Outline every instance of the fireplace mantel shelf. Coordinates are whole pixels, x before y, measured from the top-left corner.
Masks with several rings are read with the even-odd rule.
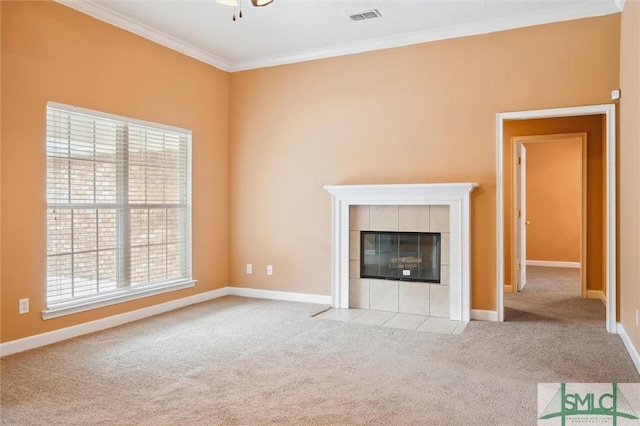
[[[351,205],[448,205],[450,213],[451,250],[450,259],[451,266],[450,301],[450,319],[460,321],[469,321],[470,317],[470,192],[480,185],[476,183],[433,183],[429,184],[344,185],[336,185],[323,187],[332,195],[332,301],[335,308],[349,308],[349,209]]]
[[[430,184],[393,184],[371,185],[340,185],[326,186],[323,188],[335,197],[342,198],[348,198],[356,201],[362,198],[372,199],[376,201],[385,202],[397,201],[400,198],[407,198],[411,199],[427,197],[429,200],[440,198],[449,199],[462,197],[469,193],[480,184],[476,183],[432,183]]]

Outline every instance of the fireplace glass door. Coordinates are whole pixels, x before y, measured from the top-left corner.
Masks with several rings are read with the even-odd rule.
[[[441,233],[436,233],[361,231],[360,278],[372,278],[440,283]]]

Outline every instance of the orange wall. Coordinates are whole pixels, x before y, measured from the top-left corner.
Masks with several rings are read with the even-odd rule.
[[[620,321],[636,350],[640,350],[640,332],[635,325],[635,310],[640,307],[640,287],[639,283],[640,271],[640,188],[640,31],[640,2],[627,0],[622,16],[621,35],[621,53],[620,86],[622,94],[620,106],[619,199],[619,287]]]
[[[605,205],[604,182],[604,148],[605,140],[603,136],[604,126],[604,116],[600,115],[533,120],[505,121],[504,132],[504,159],[510,159],[512,154],[511,138],[515,136],[542,135],[587,132],[587,198],[586,202],[587,214],[587,290],[605,290],[604,267],[603,205]],[[512,166],[510,161],[505,160],[504,165],[505,221],[504,245],[505,251],[505,275],[506,285],[513,285],[515,278],[512,266],[515,262],[511,244],[513,220],[512,211],[508,206],[512,206]]]
[[[472,308],[495,309],[496,263],[496,169],[495,125],[497,112],[606,103],[619,81],[620,15],[565,22],[315,61],[231,74],[230,105],[230,192],[231,196],[230,283],[235,286],[330,295],[330,272],[331,200],[322,185],[473,181],[481,184],[471,195],[472,263]],[[268,263],[274,265],[274,276],[266,276],[263,270]],[[244,274],[246,262],[254,264],[254,275]]]
[[[121,313],[225,286],[228,280],[228,74],[171,50],[53,2],[3,2],[2,7],[2,92],[1,96],[2,108],[2,247],[2,319],[1,338],[3,342]],[[45,224],[45,109],[47,101],[54,101],[125,116],[187,128],[193,130],[193,273],[198,282],[196,287],[55,319],[43,321],[40,312],[45,306],[46,229]],[[18,316],[18,298],[30,297],[31,313]]]
[[[321,187],[335,184],[476,181],[482,186],[472,193],[472,307],[495,310],[495,113],[504,111],[605,103],[619,82],[620,15],[572,21],[239,73],[233,76],[52,2],[0,2],[1,14],[1,192],[2,265],[0,289],[2,308],[0,341],[4,342],[132,310],[227,285],[330,295],[330,197]],[[45,256],[45,190],[44,113],[49,100],[193,129],[194,276],[199,280],[198,287],[43,322],[39,312],[44,308]],[[31,298],[31,314],[17,316],[17,300],[24,297]],[[254,275],[244,275],[244,263],[254,263]],[[267,277],[263,270],[268,263],[275,266],[274,276]]]
[[[580,141],[558,141],[550,142],[526,143],[526,219],[531,222],[527,227],[527,260],[580,262],[581,204],[582,179],[581,174],[582,145]]]

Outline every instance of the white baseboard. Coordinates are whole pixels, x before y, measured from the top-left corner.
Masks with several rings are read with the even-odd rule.
[[[483,310],[471,309],[470,316],[471,320],[490,321],[498,322],[498,315],[497,311]]]
[[[233,295],[252,298],[258,298],[276,300],[302,302],[308,303],[325,304],[330,305],[332,302],[330,296],[300,293],[287,292],[236,287],[235,287],[227,287],[229,295]]]
[[[640,372],[640,356],[638,352],[634,346],[631,342],[626,332],[622,323],[617,323],[617,334],[620,335],[622,341],[638,372]]]
[[[527,260],[526,263],[527,266],[536,266],[551,267],[574,268],[580,268],[580,262],[572,262],[556,261],[534,260]]]
[[[3,343],[0,344],[0,357],[9,355],[43,346],[113,327],[145,318],[198,303],[228,295],[227,287],[223,288],[178,299],[152,306],[68,327]]]
[[[587,290],[586,293],[586,298],[591,299],[598,299],[602,301],[605,305],[606,307],[606,297],[603,291],[599,290]]]
[[[0,343],[0,357],[9,355],[47,345],[102,330],[110,328],[198,303],[229,295],[233,295],[246,297],[323,304],[331,305],[331,296],[274,291],[232,287],[226,287],[199,294],[136,310],[60,329],[3,343]]]

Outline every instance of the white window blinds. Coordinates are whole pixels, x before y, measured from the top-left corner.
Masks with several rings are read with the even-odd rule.
[[[47,304],[49,309],[88,302],[144,290],[170,286],[191,281],[191,214],[190,131],[115,116],[58,104],[49,103],[47,111]]]

